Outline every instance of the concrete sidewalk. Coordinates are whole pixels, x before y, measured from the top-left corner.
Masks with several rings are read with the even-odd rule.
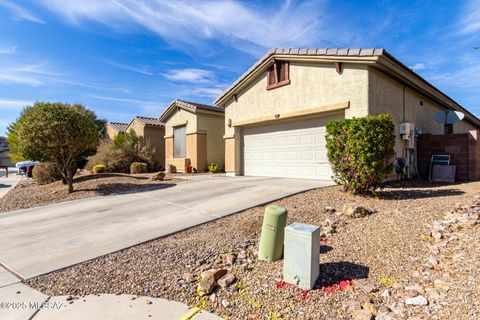
[[[0,261],[24,278],[29,278],[56,270],[169,234],[287,196],[310,189],[330,185],[331,181],[322,181],[251,177],[226,177],[208,176],[203,179],[194,180],[163,189],[147,192],[114,196],[107,196],[55,204],[42,207],[0,214],[0,243],[4,244],[0,253]]]
[[[141,297],[130,295],[114,295],[110,294],[94,295],[83,297],[57,296],[49,297],[23,284],[17,278],[0,266],[0,319],[5,320],[76,320],[97,319],[108,320],[152,319],[169,320],[175,319],[210,320],[218,320],[223,319],[215,315],[196,308],[190,308],[182,303],[159,298]]]
[[[6,175],[4,170],[0,170],[0,199],[13,187],[22,179],[24,178],[24,177],[16,175],[16,171],[15,168],[9,168],[9,174],[8,178],[4,176]]]

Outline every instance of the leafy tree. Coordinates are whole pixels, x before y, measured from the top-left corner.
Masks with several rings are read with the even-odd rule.
[[[395,126],[390,115],[385,115],[381,115],[331,121],[327,125],[327,135],[326,135],[328,155],[329,161],[331,162],[334,175],[334,179],[336,183],[343,186],[345,190],[351,191],[356,194],[375,194],[375,190],[379,188],[383,180],[391,173],[393,168],[392,161],[394,156],[395,134]]]
[[[15,125],[15,130],[18,137],[18,144],[21,154],[25,157],[33,160],[54,162],[60,170],[62,177],[68,184],[68,193],[73,192],[73,180],[75,159],[89,150],[94,150],[99,142],[99,135],[95,113],[78,104],[51,103],[45,102],[36,102],[33,106],[25,108],[21,114]]]
[[[9,151],[7,155],[13,163],[19,162],[20,161],[24,161],[25,159],[21,153],[20,151],[17,132],[16,131],[16,123],[11,123],[7,128],[7,135],[6,139],[9,145]]]

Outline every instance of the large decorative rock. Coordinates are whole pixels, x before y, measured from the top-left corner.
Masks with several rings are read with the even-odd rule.
[[[216,285],[216,280],[212,277],[208,277],[206,278],[202,278],[202,279],[199,283],[197,288],[197,292],[200,297],[210,294],[214,289]]]
[[[362,206],[360,206],[353,204],[345,204],[342,211],[347,216],[351,218],[362,218],[372,214],[376,212],[375,210],[372,210]]]
[[[219,278],[218,284],[221,288],[225,288],[232,284],[236,279],[236,277],[232,274],[228,273],[220,279]]]
[[[225,269],[211,269],[201,273],[201,279],[204,279],[212,277],[213,278],[215,282],[227,274],[227,270]]]
[[[166,166],[165,173],[176,173],[177,171],[175,166],[170,164],[167,164]]]
[[[152,176],[150,179],[152,181],[164,181],[166,174],[163,172],[158,172],[153,175]]]

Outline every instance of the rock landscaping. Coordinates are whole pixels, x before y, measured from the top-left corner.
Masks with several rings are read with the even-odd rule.
[[[47,294],[80,296],[105,293],[160,297],[183,302],[232,319],[477,319],[480,311],[479,275],[480,247],[479,240],[480,182],[449,185],[437,185],[404,182],[392,184],[381,192],[378,198],[366,198],[345,193],[338,187],[321,188],[292,196],[274,203],[288,208],[288,223],[303,222],[321,226],[320,276],[313,290],[302,290],[282,281],[282,260],[270,263],[257,260],[259,238],[265,207],[258,207],[169,236],[117,252],[27,281],[28,285]]]
[[[106,173],[100,174],[85,174],[77,175],[74,180],[75,192],[68,194],[65,186],[59,181],[47,184],[41,185],[30,179],[25,179],[21,181],[2,198],[0,198],[0,213],[15,210],[36,207],[48,204],[80,199],[104,195],[109,195],[154,190],[162,187],[166,184],[179,183],[184,179],[168,176],[165,177],[165,173],[160,172],[155,174],[137,174],[133,175],[125,174],[110,174]]]

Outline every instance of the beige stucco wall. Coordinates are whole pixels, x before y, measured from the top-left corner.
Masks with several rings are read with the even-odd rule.
[[[149,142],[155,149],[154,160],[156,161],[157,165],[163,168],[165,167],[165,138],[164,140],[165,132],[165,128],[157,126],[145,126],[144,131],[144,136],[145,140]]]
[[[182,125],[186,125],[186,134],[193,133],[197,133],[197,118],[195,113],[181,109],[177,109],[165,122],[165,137],[173,137],[173,127]]]
[[[119,130],[118,130],[111,125],[112,124],[107,124],[106,129],[106,131],[108,138],[113,139],[119,132]]]
[[[173,135],[173,127],[181,125],[186,125],[187,143],[186,149],[187,153],[186,155],[191,161],[192,165],[199,171],[206,171],[208,163],[212,161],[216,162],[220,168],[224,168],[224,144],[223,140],[224,128],[224,119],[223,114],[220,115],[199,110],[195,113],[182,109],[178,109],[166,120],[165,127],[165,138],[170,139]],[[173,164],[173,147],[168,149],[171,154],[166,154],[167,164]]]
[[[206,135],[206,160],[207,164],[214,162],[219,166],[219,169],[224,170],[224,159],[225,147],[223,137],[225,131],[224,118],[224,114],[216,114],[201,112],[201,111],[197,113],[197,127],[200,132],[204,132]],[[200,149],[199,152],[203,152]]]
[[[391,114],[396,125],[396,143],[395,150],[398,156],[403,156],[403,143],[400,137],[399,130],[399,124],[402,122],[410,122],[422,130],[422,133],[443,134],[444,130],[443,125],[433,120],[434,114],[440,111],[444,110],[444,108],[423,95],[407,87],[404,93],[404,85],[381,72],[373,68],[370,68],[369,77],[369,114],[374,115],[376,114],[387,113]],[[453,125],[453,133],[465,133],[475,128],[464,120]],[[405,95],[405,111],[403,108],[404,100]],[[419,103],[423,100],[423,106]]]
[[[229,119],[234,123],[247,121],[253,119],[272,116],[276,114],[281,114],[330,105],[349,102],[351,106],[344,111],[347,118],[364,116],[368,115],[368,67],[364,65],[342,63],[342,73],[337,73],[334,63],[306,63],[290,62],[290,84],[271,90],[267,90],[267,77],[266,72],[257,78],[237,95],[237,103],[231,97],[226,105],[225,116],[225,140],[226,148],[225,153],[226,171],[231,173],[240,174],[240,157],[241,153],[239,136],[241,136],[241,127],[228,127]]]
[[[165,143],[164,139],[165,133],[165,127],[150,126],[146,126],[139,122],[138,120],[134,119],[129,125],[126,131],[129,132],[132,128],[138,136],[143,136],[155,149],[154,159],[157,166],[165,167]]]
[[[290,62],[290,72],[291,84],[271,90],[266,90],[267,83],[266,72],[259,77],[238,94],[238,103],[231,99],[226,105],[225,122],[226,120],[225,132],[226,136],[234,134],[234,129],[228,127],[228,119],[232,119],[232,123],[299,110],[346,102],[350,102],[350,107],[346,112],[346,117],[361,116],[367,115],[368,109],[368,66],[352,64],[342,64],[343,71],[338,74],[333,63],[304,63]]]

